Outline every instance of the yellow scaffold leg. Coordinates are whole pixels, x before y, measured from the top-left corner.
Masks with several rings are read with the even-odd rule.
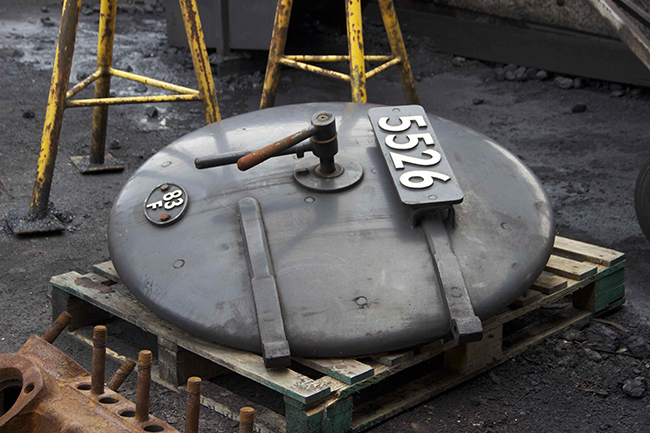
[[[399,66],[400,81],[408,104],[420,104],[419,96],[416,88],[401,32],[394,8],[392,0],[378,0],[384,24],[393,55],[366,55],[364,51],[362,25],[362,13],[360,0],[345,0],[348,55],[284,55],[285,48],[293,0],[278,0],[274,25],[260,107],[265,108],[274,106],[281,66],[284,65],[348,82],[351,86],[353,102],[367,102],[366,80],[393,66]],[[348,62],[350,66],[350,74],[348,75],[311,64],[323,62]],[[380,65],[366,72],[366,62],[384,62]]]
[[[117,0],[102,0],[99,30],[97,70],[72,88],[68,88],[80,11],[82,0],[64,0],[51,84],[32,199],[29,210],[10,210],[5,219],[14,234],[22,235],[65,230],[65,226],[51,212],[49,199],[64,110],[73,107],[94,107],[92,129],[91,154],[72,157],[73,162],[83,174],[124,169],[105,150],[108,110],[108,105],[188,101],[202,101],[206,122],[212,123],[220,120],[220,116],[215,87],[204,41],[204,37],[195,0],[179,0],[182,12],[198,85],[197,90],[114,69],[112,62]],[[120,97],[109,97],[111,76],[113,76],[161,88],[175,93],[168,95]],[[94,99],[72,99],[77,93],[95,82]]]

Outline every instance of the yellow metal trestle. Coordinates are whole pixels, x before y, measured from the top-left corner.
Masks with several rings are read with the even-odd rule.
[[[284,55],[293,0],[278,0],[274,26],[260,108],[265,108],[274,106],[281,66],[284,65],[345,81],[351,84],[353,102],[367,102],[366,87],[367,79],[393,66],[398,66],[401,83],[408,104],[420,104],[419,96],[416,88],[401,32],[394,8],[392,0],[378,0],[380,10],[393,55],[365,55],[362,30],[362,14],[360,0],[345,0],[348,44],[348,55]],[[349,62],[350,68],[349,75],[315,66],[309,63],[328,62],[344,62]],[[384,62],[378,67],[366,72],[366,62]]]
[[[121,170],[124,166],[106,161],[112,159],[110,155],[104,156],[108,109],[108,105],[188,101],[202,101],[207,124],[220,120],[220,116],[215,87],[204,41],[196,0],[179,0],[198,84],[197,90],[114,69],[112,62],[117,0],[102,0],[99,28],[97,70],[84,80],[68,90],[71,67],[82,0],[64,0],[51,84],[31,205],[26,215],[22,215],[20,211],[10,211],[7,221],[14,234],[28,234],[62,230],[64,228],[51,214],[48,204],[64,109],[71,107],[94,107],[92,130],[91,153],[87,156],[71,157],[82,173],[112,170]],[[164,89],[176,93],[171,95],[125,97],[109,97],[111,76],[130,80]],[[78,92],[95,82],[95,93],[92,99],[72,99]]]

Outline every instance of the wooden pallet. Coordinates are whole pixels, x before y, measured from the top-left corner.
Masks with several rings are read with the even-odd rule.
[[[293,433],[362,431],[453,387],[515,356],[545,337],[576,322],[621,306],[625,299],[625,254],[557,236],[552,255],[545,270],[528,292],[509,307],[484,322],[484,340],[457,346],[453,340],[441,340],[410,350],[361,359],[313,359],[293,358],[292,368],[267,370],[260,356],[201,340],[165,321],[112,284],[121,283],[110,261],[95,266],[90,274],[70,272],[52,277],[52,311],[54,318],[64,309],[74,315],[68,334],[91,345],[84,327],[110,320],[124,320],[157,337],[157,381],[179,392],[190,375],[209,378],[225,370],[256,382],[284,399],[285,416],[247,400],[236,393],[220,387],[215,387],[218,398],[202,397],[202,404],[236,420],[240,406],[249,405],[256,408],[256,430],[260,432],[288,432]],[[418,365],[426,371],[414,379],[400,380],[397,373],[417,371]],[[558,313],[538,319],[534,315],[546,310]],[[361,403],[359,396],[365,391],[372,396]],[[109,355],[123,360],[122,355],[109,350]],[[556,302],[570,295],[573,302]],[[521,327],[516,320],[530,322]],[[392,377],[397,383],[386,387]],[[516,332],[508,332],[508,328],[516,328]]]

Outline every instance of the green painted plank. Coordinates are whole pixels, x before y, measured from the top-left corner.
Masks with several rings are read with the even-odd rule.
[[[595,302],[595,311],[598,312],[602,310],[607,307],[614,302],[624,297],[625,293],[625,285],[623,284],[605,293],[598,294]]]
[[[625,283],[625,278],[626,276],[624,268],[618,271],[605,276],[595,282],[595,287],[596,295],[606,292]]]

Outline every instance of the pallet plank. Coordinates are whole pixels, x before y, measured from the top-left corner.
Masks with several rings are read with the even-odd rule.
[[[558,236],[556,236],[554,244],[554,249],[559,253],[582,260],[584,260],[606,266],[612,266],[626,260],[625,254],[614,250],[574,240]]]
[[[617,287],[625,283],[625,270],[624,268],[616,272],[610,274],[594,282],[596,289],[596,293],[605,292],[615,287]]]
[[[325,397],[330,394],[330,388],[315,382],[309,378],[289,369],[282,369],[266,370],[262,358],[258,355],[204,341],[166,322],[136,301],[114,292],[110,293],[103,293],[93,288],[88,288],[74,282],[82,276],[73,271],[52,278],[51,282],[55,287],[81,298],[90,304],[95,305],[129,322],[146,331],[159,336],[218,364],[277,391],[302,403],[310,403]]]
[[[539,291],[528,289],[526,293],[514,301],[512,305],[518,308],[524,307],[530,305],[535,302],[541,299],[542,295]]]
[[[544,294],[549,295],[554,293],[567,287],[567,282],[566,278],[554,275],[541,274],[533,284],[532,288]]]
[[[589,263],[581,262],[554,255],[551,255],[545,268],[546,271],[552,272],[558,275],[577,280],[582,280],[596,274],[598,270],[597,266]]]
[[[345,383],[351,385],[374,375],[374,369],[366,364],[353,359],[330,358],[326,359],[307,359],[294,356],[293,360]]]
[[[404,352],[385,355],[378,358],[377,361],[382,364],[387,366],[392,367],[407,361],[413,359],[414,355],[414,351],[408,351]]]
[[[106,278],[116,283],[123,283],[119,276],[111,260],[105,262],[97,264],[93,266],[93,272]]]

